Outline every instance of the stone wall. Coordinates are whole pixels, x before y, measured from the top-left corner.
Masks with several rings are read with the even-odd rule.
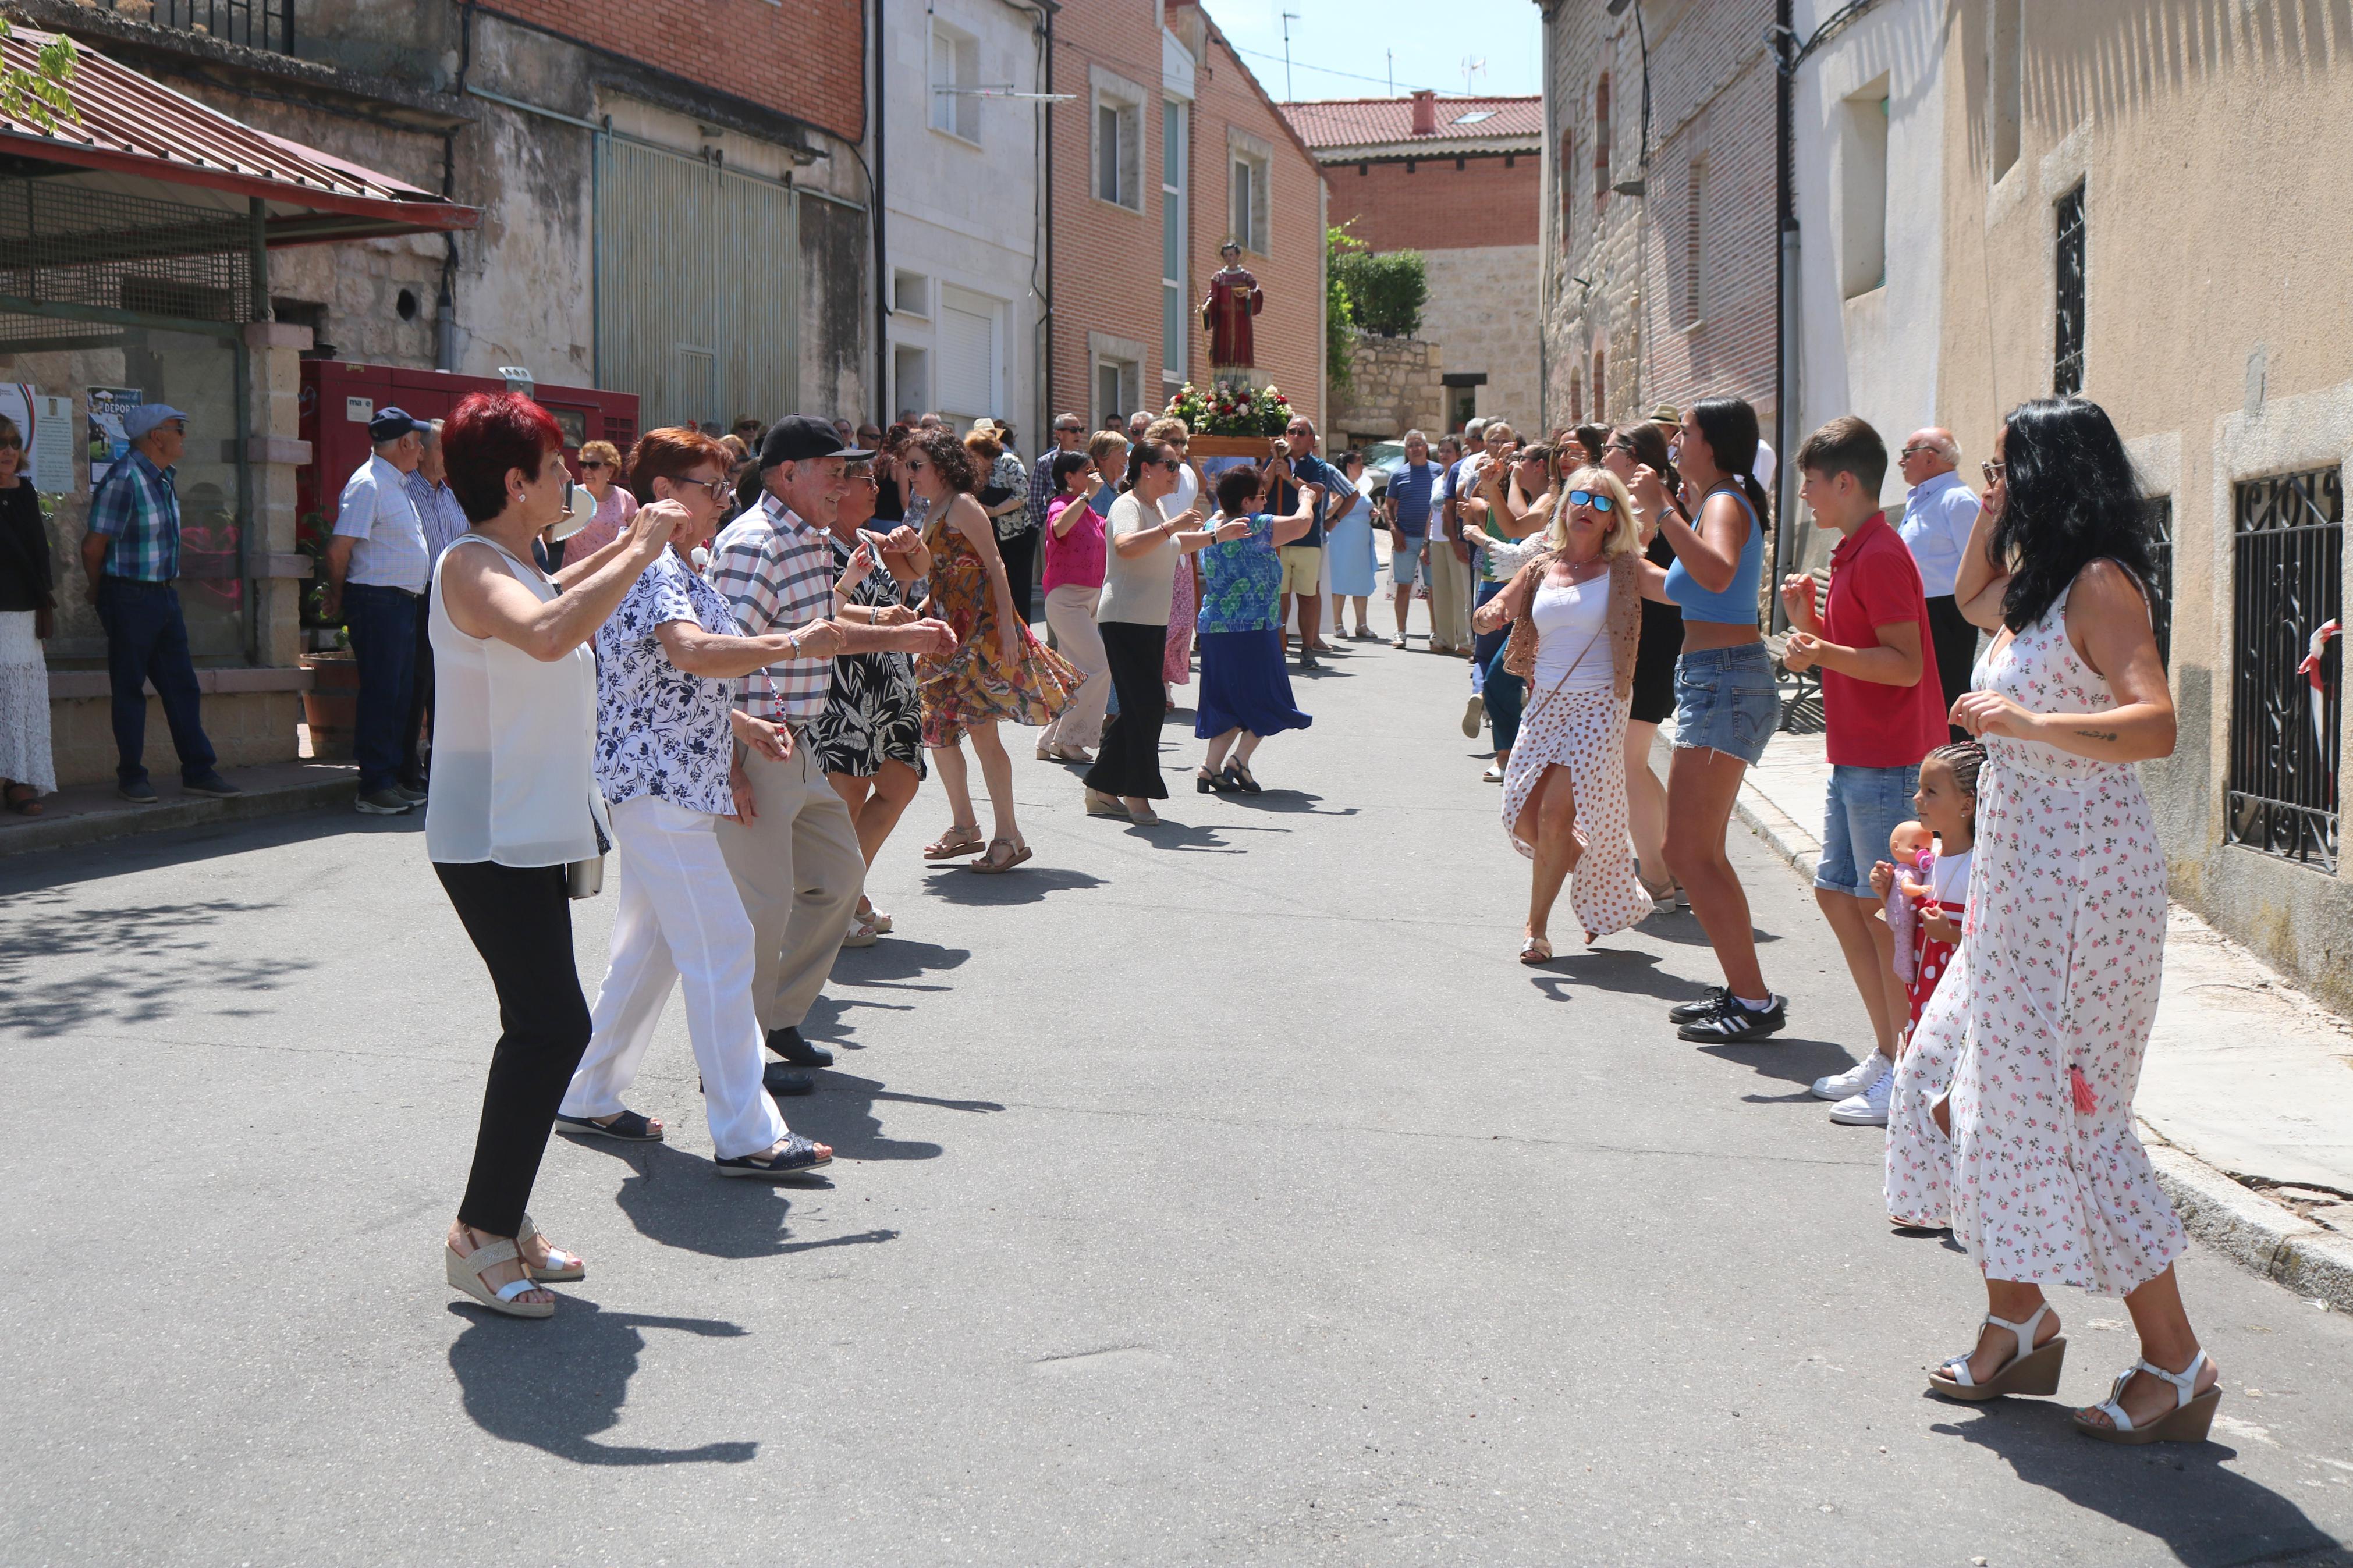
[[[1483,374],[1486,380],[1476,387],[1475,412],[1482,417],[1502,417],[1530,431],[1541,426],[1538,395],[1539,252],[1535,245],[1432,250],[1424,253],[1430,289],[1422,317],[1422,331],[1444,347],[1441,373]]]
[[[1419,338],[1389,338],[1358,334],[1350,353],[1351,389],[1345,403],[1335,407],[1326,437],[1332,450],[1358,440],[1395,440],[1410,428],[1419,428],[1435,439],[1444,429],[1444,413],[1440,378],[1444,350],[1438,343]]]

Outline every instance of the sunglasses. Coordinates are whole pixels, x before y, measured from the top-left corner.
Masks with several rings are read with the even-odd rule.
[[[1933,451],[1933,448],[1926,446],[1907,446],[1901,449],[1898,458],[1907,458],[1912,456],[1924,452]]]
[[[1572,506],[1588,506],[1597,512],[1607,514],[1614,510],[1614,500],[1607,493],[1576,489],[1567,492],[1567,500]]]
[[[2006,463],[2000,461],[1986,460],[1981,462],[1981,469],[1985,481],[1989,485],[2002,481],[2006,474]]]
[[[1635,446],[1629,441],[1620,440],[1612,440],[1605,443],[1605,451],[1617,451],[1631,457],[1639,457],[1639,452]]]
[[[579,466],[584,471],[595,469],[601,470],[607,466],[603,460],[596,459],[582,459]]]
[[[696,488],[704,489],[713,501],[723,501],[732,496],[733,487],[725,479],[681,479],[672,481],[681,489]]]
[[[1160,460],[1155,466],[1170,472],[1178,472],[1183,466],[1179,460],[1172,458]]]

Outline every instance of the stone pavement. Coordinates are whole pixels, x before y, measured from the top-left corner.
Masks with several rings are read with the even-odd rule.
[[[2353,1312],[2353,1026],[2298,991],[2247,951],[2176,904],[2170,910],[2159,1010],[2136,1104],[2137,1115],[2156,1145],[2161,1173],[2188,1221],[2253,1267]],[[1829,773],[1822,734],[1778,733],[1743,786],[1737,814],[1809,880],[1820,850],[1820,826]]]
[[[714,1178],[681,1013],[668,1010],[630,1102],[672,1129],[658,1149],[558,1138],[547,1151],[533,1213],[590,1266],[551,1322],[492,1321],[444,1287],[438,1253],[468,1159],[496,1014],[489,985],[422,856],[421,823],[326,810],[0,858],[0,1141],[1,1563],[1154,1565],[1966,1564],[2353,1563],[2353,1316],[2314,1307],[2200,1242],[2181,1260],[2182,1287],[2229,1386],[2211,1443],[2152,1452],[2074,1438],[2055,1399],[1968,1409],[1926,1398],[1922,1368],[1967,1342],[1983,1299],[1966,1258],[1884,1226],[1878,1132],[1831,1126],[1806,1091],[1868,1028],[1807,889],[1746,832],[1732,844],[1794,1026],[1770,1042],[1705,1049],[1676,1041],[1661,1013],[1716,978],[1694,921],[1672,914],[1532,971],[1514,963],[1527,880],[1461,732],[1461,664],[1355,644],[1298,686],[1315,727],[1267,743],[1255,799],[1192,794],[1193,739],[1170,726],[1163,827],[1085,818],[1075,778],[1016,749],[1016,786],[1038,859],[996,879],[919,863],[914,847],[944,825],[935,787],[922,795],[872,879],[897,934],[841,958],[810,1029],[840,1058],[786,1114],[840,1152],[824,1178],[780,1188]],[[2094,1400],[2135,1351],[2118,1303],[2065,1289],[2066,1399]],[[605,969],[616,887],[575,908],[578,965],[592,990]]]

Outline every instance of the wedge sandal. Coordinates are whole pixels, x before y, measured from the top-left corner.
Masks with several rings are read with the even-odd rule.
[[[532,1279],[542,1282],[574,1282],[584,1280],[586,1276],[585,1259],[549,1245],[545,1247],[549,1264],[543,1268],[532,1266],[525,1259],[525,1268]],[[527,1211],[522,1217],[521,1230],[515,1241],[519,1251],[533,1238],[545,1239]]]
[[[544,1289],[540,1282],[529,1276],[492,1289],[482,1277],[485,1270],[521,1257],[515,1241],[499,1238],[477,1247],[471,1254],[461,1255],[445,1242],[445,1272],[448,1284],[494,1311],[517,1318],[545,1319],[554,1316],[554,1302],[527,1302],[518,1298]]]
[[[2200,1394],[2194,1388],[2200,1371],[2211,1364],[2201,1348],[2183,1373],[2170,1373],[2145,1359],[2116,1377],[2109,1399],[2073,1415],[2073,1423],[2078,1432],[2098,1440],[2119,1445],[2141,1445],[2164,1441],[2200,1442],[2207,1438],[2221,1394],[2219,1381]],[[2136,1427],[2120,1403],[2125,1388],[2136,1372],[2145,1372],[2175,1386],[2176,1406],[2145,1427]],[[2102,1426],[2084,1419],[2091,1410],[2105,1414],[2113,1426]]]
[[[1931,1390],[1945,1397],[1966,1403],[1982,1403],[2005,1395],[2046,1396],[2056,1394],[2067,1343],[2063,1334],[2037,1346],[2033,1336],[2051,1308],[2046,1300],[2023,1322],[2014,1322],[1989,1314],[1983,1324],[2010,1331],[2017,1337],[2018,1352],[1984,1384],[1976,1383],[1968,1363],[1974,1350],[1949,1359],[1929,1375]]]

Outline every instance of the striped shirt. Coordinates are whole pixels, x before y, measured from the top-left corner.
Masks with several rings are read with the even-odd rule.
[[[1031,528],[1041,529],[1046,526],[1048,506],[1053,497],[1052,464],[1062,449],[1057,445],[1039,454],[1029,471],[1027,515]]]
[[[792,631],[831,614],[835,571],[829,531],[805,521],[771,494],[763,493],[758,504],[728,524],[713,543],[709,577],[733,605],[737,622],[746,637]],[[814,721],[825,710],[831,687],[832,659],[816,657],[784,660],[767,667],[768,690],[754,680],[746,693],[748,710],[754,716],[797,726]]]
[[[431,562],[418,514],[406,486],[406,475],[381,456],[374,455],[349,478],[341,494],[333,537],[354,539],[346,581],[352,584],[389,587],[421,595],[430,578]]]
[[[134,447],[121,460],[114,463],[91,497],[88,527],[91,533],[111,536],[112,542],[104,559],[102,575],[131,580],[168,584],[179,575],[180,512],[173,483],[177,468],[158,469],[144,453]]]
[[[406,487],[419,520],[430,562],[437,562],[443,551],[470,530],[470,524],[450,488],[445,483],[438,485],[426,479],[420,470],[406,477]]]

